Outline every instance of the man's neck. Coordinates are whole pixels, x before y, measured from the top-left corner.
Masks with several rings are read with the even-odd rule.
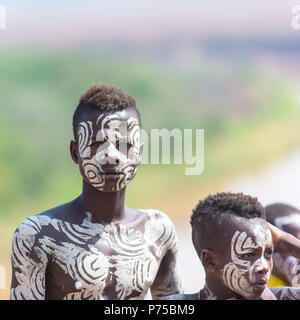
[[[119,220],[124,217],[125,205],[125,191],[126,187],[116,192],[103,192],[96,189],[92,186],[84,181],[83,183],[82,193],[78,200],[83,211],[91,214],[93,220],[98,222],[109,223],[115,220]]]
[[[200,292],[201,301],[202,300],[224,300],[235,299],[239,300],[243,298],[234,293],[223,285],[220,285],[219,281],[215,281],[214,279],[209,279],[207,276],[205,285],[203,288]]]
[[[200,296],[201,300],[245,300],[245,298],[233,292],[228,288],[224,286],[218,281],[211,279],[207,277],[206,282],[204,287],[200,292]],[[258,300],[277,300],[277,299],[273,293],[269,288],[266,288]]]

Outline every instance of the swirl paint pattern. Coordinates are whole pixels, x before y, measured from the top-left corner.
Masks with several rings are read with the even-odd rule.
[[[78,128],[79,150],[79,154],[82,160],[82,166],[85,175],[91,184],[98,190],[103,191],[105,184],[105,170],[102,169],[102,166],[108,163],[119,164],[113,169],[120,173],[113,191],[118,191],[125,187],[134,177],[136,173],[137,167],[141,159],[140,150],[140,127],[137,119],[131,117],[126,121],[121,121],[116,114],[106,116],[103,114],[98,117],[95,125],[89,121],[80,123]],[[103,142],[93,156],[91,147],[93,135],[97,142]],[[129,143],[132,149],[130,154],[127,146]],[[116,146],[116,141],[120,142],[121,148]],[[93,131],[93,126],[98,129]]]
[[[24,299],[39,300],[47,298],[46,273],[53,274],[53,279],[49,281],[55,282],[55,273],[62,273],[68,276],[69,284],[55,283],[57,291],[61,291],[61,298],[66,300],[91,299],[99,300],[110,299],[144,299],[149,288],[151,288],[158,273],[161,262],[166,252],[171,252],[175,257],[178,248],[178,244],[174,226],[167,216],[157,210],[140,210],[143,220],[143,234],[139,229],[115,222],[105,226],[99,223],[92,222],[88,214],[81,224],[74,224],[42,214],[30,217],[23,221],[15,233],[13,239],[12,262],[16,277],[15,284],[11,287],[10,299]],[[161,284],[168,293],[178,291],[181,287],[181,283],[175,269],[167,272],[172,274],[172,280]],[[59,234],[59,242],[53,235]]]

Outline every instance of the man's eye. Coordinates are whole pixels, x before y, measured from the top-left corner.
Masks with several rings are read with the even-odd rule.
[[[93,146],[97,147],[102,145],[105,141],[96,141],[92,143],[91,146]]]
[[[265,256],[267,257],[271,257],[273,254],[273,250],[271,249],[267,249],[265,252]]]
[[[253,257],[254,254],[252,253],[248,253],[244,254],[240,257],[245,258],[249,258]]]

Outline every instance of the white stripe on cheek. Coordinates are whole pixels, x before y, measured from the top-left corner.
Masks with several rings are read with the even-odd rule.
[[[269,278],[271,271],[268,261],[265,258],[265,252],[266,246],[273,242],[270,231],[259,225],[254,228],[254,233],[255,241],[245,232],[236,231],[231,242],[231,256],[232,262],[229,263],[224,267],[222,275],[225,284],[234,291],[245,296],[251,294],[251,283],[255,283],[257,273],[264,269],[268,269],[267,275]],[[251,262],[246,260],[240,259],[239,256],[253,251],[253,250],[261,248],[261,257],[251,264]],[[249,280],[244,276],[247,272],[249,275]]]
[[[248,296],[251,292],[251,286],[247,278],[243,275],[248,272],[250,267],[250,261],[243,260],[238,257],[238,255],[249,253],[255,246],[251,238],[247,234],[246,232],[242,232],[236,231],[231,241],[231,256],[232,262],[229,263],[224,267],[222,276],[225,284],[232,290],[244,296]]]
[[[249,270],[249,278],[250,282],[254,283],[255,281],[255,274],[265,269],[268,269],[267,273],[267,277],[269,278],[272,268],[272,262],[270,266],[266,258],[265,257],[265,251],[267,246],[271,244],[272,244],[272,238],[270,230],[264,228],[260,225],[256,225],[254,229],[255,242],[257,243],[257,247],[262,249],[261,250],[261,257],[257,260],[255,262],[251,267]]]
[[[232,239],[231,246],[231,257],[233,262],[237,265],[242,266],[248,268],[244,271],[247,272],[247,270],[250,266],[250,261],[239,259],[238,255],[240,255],[245,254],[249,252],[249,250],[255,249],[256,246],[253,244],[252,239],[248,236],[246,232],[242,232],[237,231],[234,235]]]
[[[91,150],[89,146],[92,134],[93,134],[92,125],[90,121],[86,122],[82,122],[79,124],[78,131],[78,142],[79,154],[81,158],[91,157],[90,156],[90,154]]]

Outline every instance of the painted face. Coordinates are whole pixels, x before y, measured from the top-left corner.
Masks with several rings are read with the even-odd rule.
[[[98,190],[106,192],[113,192],[118,191],[125,187],[134,177],[136,173],[137,167],[141,159],[140,126],[136,117],[128,115],[125,110],[111,114],[101,114],[95,121],[84,121],[79,123],[78,130],[78,142],[81,171],[85,179]]]
[[[272,260],[273,248],[271,232],[270,231],[265,223],[258,223],[249,222],[248,226],[242,231],[236,231],[231,240],[231,261],[225,265],[222,271],[223,280],[226,286],[236,293],[248,299],[253,299],[258,298],[266,287],[272,268]]]

